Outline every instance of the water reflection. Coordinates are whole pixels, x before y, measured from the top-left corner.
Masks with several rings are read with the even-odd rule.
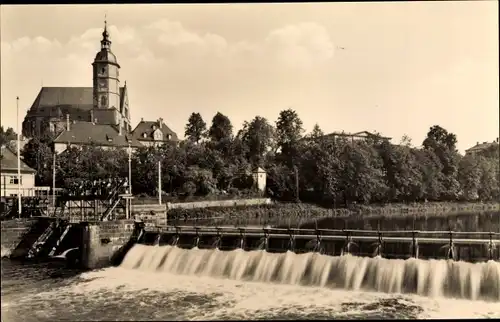
[[[380,226],[380,230],[411,230],[446,231],[451,230],[455,231],[482,232],[500,232],[500,212],[490,212],[472,213],[468,213],[448,214],[447,215],[439,214],[417,214],[413,215],[405,214],[385,216],[381,215],[361,217],[357,216],[330,218],[319,219],[317,222],[318,227],[325,229],[340,229],[344,228],[353,229],[377,230]],[[303,228],[315,228],[316,223],[314,222],[302,225]]]

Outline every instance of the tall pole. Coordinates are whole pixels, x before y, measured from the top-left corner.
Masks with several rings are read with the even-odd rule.
[[[19,97],[16,97],[16,108],[17,114],[16,118],[17,124],[17,159],[18,167],[17,171],[18,195],[18,212],[19,218],[21,218],[22,208],[21,188],[21,184],[20,161],[20,136],[19,115]]]
[[[131,171],[131,156],[132,150],[130,145],[129,143],[128,150],[128,173],[129,189],[129,193],[132,194],[132,188]]]
[[[158,195],[159,205],[163,204],[162,203],[161,196],[162,192],[161,181],[161,161],[158,161]]]
[[[56,154],[55,145],[54,143],[53,150],[53,166],[52,164],[53,169],[52,180],[52,206],[55,207],[56,191],[55,192],[56,186]]]
[[[132,195],[132,189],[131,170],[131,158],[132,150],[129,142],[128,149],[128,174],[129,190],[129,194]],[[127,219],[130,219],[131,217],[132,204],[132,200],[133,199],[129,198],[126,200],[127,208]]]
[[[297,203],[300,202],[299,191],[299,180],[298,167],[296,166],[294,166],[295,174],[295,179],[296,197],[296,201]]]

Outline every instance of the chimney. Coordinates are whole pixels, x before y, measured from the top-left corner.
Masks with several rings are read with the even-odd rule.
[[[499,143],[499,137],[497,137],[496,140],[497,143]]]
[[[158,119],[159,129],[163,129],[162,128],[163,119],[161,118]]]
[[[118,125],[119,129],[119,136],[123,135],[122,134],[122,121],[121,118]]]
[[[479,145],[479,141],[477,141],[476,145]]]
[[[70,119],[69,114],[66,114],[66,130],[69,131],[70,131]]]
[[[141,122],[144,122],[144,120],[142,116],[141,118]]]
[[[93,122],[94,122],[94,114],[93,110],[90,110],[90,121]]]

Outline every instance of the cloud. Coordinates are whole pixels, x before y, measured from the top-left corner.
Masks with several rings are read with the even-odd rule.
[[[275,54],[278,60],[284,60],[289,66],[310,67],[318,63],[322,63],[331,59],[334,53],[334,45],[326,29],[321,25],[314,23],[303,23],[295,25],[291,25],[272,31],[266,39],[266,43],[270,49],[271,52]]]
[[[204,34],[186,29],[180,22],[163,19],[135,29],[128,26],[119,27],[112,25],[108,27],[111,36],[113,52],[117,53],[119,59],[144,61],[146,57],[151,58],[152,52],[156,60],[171,60],[180,66],[201,61],[206,64],[206,59],[230,60],[244,65],[246,59],[260,59],[260,63],[269,63],[269,65],[282,64],[289,68],[311,66],[332,59],[334,47],[329,35],[325,28],[315,23],[304,23],[287,26],[270,32],[264,41],[251,43],[244,40],[234,43],[230,43],[220,35],[208,32]],[[3,60],[8,60],[9,64],[31,56],[31,60],[39,53],[50,56],[53,64],[57,64],[57,59],[65,59],[72,55],[77,55],[87,62],[92,59],[99,47],[99,42],[102,37],[102,28],[92,28],[78,36],[74,36],[65,44],[39,36],[34,38],[25,37],[17,39],[11,43],[2,42],[1,51]]]
[[[174,92],[178,93],[177,102],[191,106],[203,106],[207,102],[201,102],[196,98],[217,96],[238,95],[249,87],[255,92],[267,82],[282,84],[293,77],[289,74],[305,73],[318,69],[333,57],[333,44],[326,29],[316,23],[304,23],[271,30],[259,41],[249,41],[245,39],[229,41],[222,35],[211,32],[202,32],[191,30],[179,22],[163,19],[137,27],[108,25],[112,45],[112,49],[122,67],[120,78],[134,88],[130,93],[131,102],[148,106],[156,105],[150,109],[161,109],[157,102],[172,102]],[[92,86],[92,61],[99,50],[103,28],[99,26],[87,30],[79,35],[74,35],[65,42],[42,35],[33,38],[23,37],[10,42],[1,42],[2,105],[6,106],[11,97],[21,96],[25,105],[31,105],[41,85],[46,86]]]

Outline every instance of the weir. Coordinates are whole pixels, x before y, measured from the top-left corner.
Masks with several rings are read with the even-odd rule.
[[[360,256],[394,258],[451,259],[472,262],[477,262],[500,259],[500,233],[490,232],[421,231],[408,231],[352,230],[346,229],[338,230],[316,229],[294,229],[246,227],[202,227],[177,226],[173,227],[146,227],[145,232],[139,243],[149,245],[172,245],[184,248],[216,248],[222,250],[233,250],[239,248],[246,250],[254,250],[263,249],[269,252],[280,252],[293,251],[297,253],[314,252],[333,256],[349,254]]]
[[[337,256],[329,256],[312,252],[299,254],[289,251],[282,253],[271,253],[264,250],[245,251],[241,249],[222,251],[218,249],[202,249],[198,248],[186,249],[174,246],[150,246],[137,244],[129,250],[121,264],[122,268],[146,271],[155,274],[167,273],[181,275],[206,276],[218,278],[229,278],[234,280],[346,289],[358,291],[372,291],[390,293],[410,293],[425,296],[437,297],[441,296],[473,300],[500,301],[500,263],[492,260],[476,264],[459,261],[445,260],[424,260],[412,258],[408,260],[361,257],[351,255]]]

